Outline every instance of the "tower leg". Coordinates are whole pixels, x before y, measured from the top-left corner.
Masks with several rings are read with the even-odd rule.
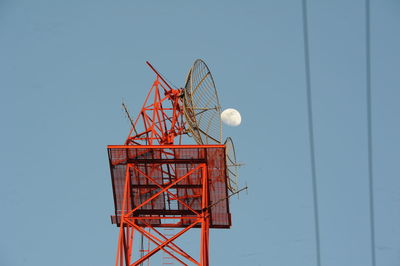
[[[200,261],[202,266],[208,266],[209,264],[209,212],[208,208],[209,204],[208,183],[207,169],[205,163],[202,167],[202,177],[203,181],[202,192],[202,201],[203,215],[201,227],[201,241],[200,245],[201,249],[200,256],[201,256]]]
[[[116,266],[130,265],[130,263],[132,252],[132,247],[134,232],[134,228],[129,227],[125,226],[124,218],[125,214],[130,208],[129,200],[130,198],[130,172],[131,164],[128,164],[126,168],[125,179],[124,191],[124,195],[122,207],[122,212],[120,218],[120,232],[118,242],[118,247],[116,259]]]
[[[208,225],[205,224],[208,222],[204,222],[202,223],[201,236],[201,259],[200,257],[201,265],[204,266],[208,266],[209,264],[209,230]]]

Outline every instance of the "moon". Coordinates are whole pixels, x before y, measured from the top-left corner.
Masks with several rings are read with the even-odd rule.
[[[226,125],[233,126],[235,127],[240,125],[241,123],[241,116],[239,112],[235,109],[231,108],[226,108],[221,114],[221,119]]]

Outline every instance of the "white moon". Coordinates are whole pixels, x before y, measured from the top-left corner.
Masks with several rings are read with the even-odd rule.
[[[241,123],[241,116],[239,112],[235,109],[231,108],[226,108],[221,114],[221,120],[226,124],[230,126],[239,126]]]

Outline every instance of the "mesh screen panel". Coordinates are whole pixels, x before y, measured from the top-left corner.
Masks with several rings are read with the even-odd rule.
[[[129,209],[133,209],[143,204],[135,213],[135,217],[150,217],[155,216],[180,218],[195,216],[192,210],[202,212],[202,189],[203,183],[202,170],[199,166],[205,164],[207,172],[209,205],[218,202],[210,210],[210,228],[229,228],[231,224],[227,188],[225,149],[223,145],[210,147],[206,145],[198,146],[177,146],[116,146],[108,148],[115,207],[115,215],[112,219],[113,223],[118,222],[121,215],[127,165],[130,164],[130,196]],[[146,219],[146,223],[150,223],[153,226],[162,226],[164,220],[156,219]],[[162,193],[153,199],[148,200],[154,195],[160,192],[161,188],[173,184],[167,192]],[[191,223],[191,219],[182,219],[180,224],[183,228]],[[139,221],[138,225],[145,225]]]

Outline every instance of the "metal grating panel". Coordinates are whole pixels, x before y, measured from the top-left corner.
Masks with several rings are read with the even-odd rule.
[[[168,190],[172,194],[164,193],[138,209],[135,215],[146,217],[157,216],[189,217],[194,215],[190,208],[201,213],[202,191],[202,174],[200,169],[194,170],[201,164],[206,164],[207,174],[209,185],[209,204],[217,203],[211,209],[210,228],[229,228],[231,224],[227,187],[225,149],[224,145],[197,145],[185,146],[181,145],[169,146],[131,146],[109,146],[108,150],[114,197],[115,209],[115,214],[112,218],[113,224],[118,222],[121,211],[125,180],[126,168],[128,162],[132,166],[130,170],[131,200],[129,208],[133,209],[161,190],[156,184],[164,187],[187,174],[193,172]],[[162,226],[163,222],[159,219],[146,220],[153,226]],[[181,227],[188,226],[190,219],[181,220]],[[171,194],[176,195],[184,204],[174,199]]]

